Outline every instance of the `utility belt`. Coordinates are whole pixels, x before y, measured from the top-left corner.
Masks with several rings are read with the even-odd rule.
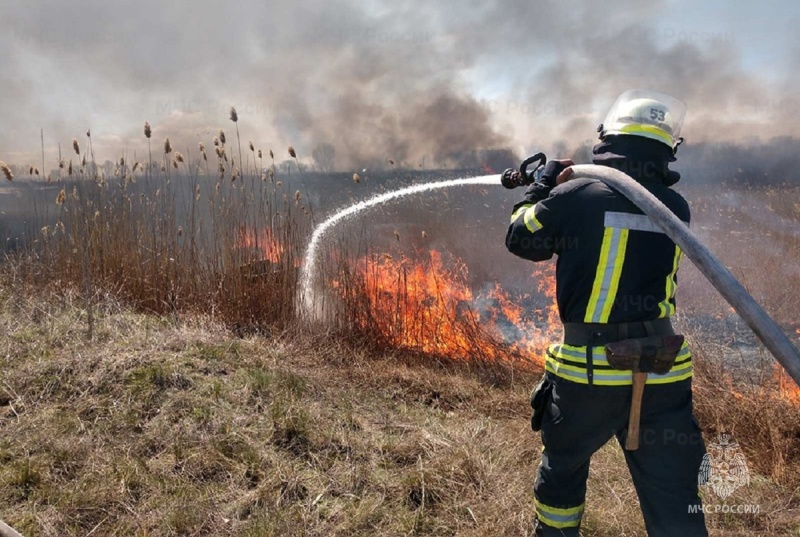
[[[692,378],[691,355],[682,335],[676,335],[669,319],[664,318],[650,321],[623,323],[564,323],[564,343],[551,345],[546,350],[545,368],[547,372],[542,380],[532,393],[531,402],[533,409],[532,426],[535,431],[540,429],[544,413],[553,385],[550,375],[576,383],[603,386],[634,386],[635,397],[641,404],[641,394],[644,384],[664,384],[677,382]],[[632,443],[630,449],[636,449]]]
[[[632,384],[632,370],[648,372],[647,384],[662,384],[686,380],[692,376],[691,354],[681,335],[676,335],[668,317],[649,321],[622,323],[564,323],[564,343],[551,345],[547,350],[545,362],[546,370],[557,377],[583,384],[609,386],[623,386]]]
[[[657,336],[674,335],[675,333],[669,318],[662,318],[650,321],[619,323],[564,323],[564,344],[573,346],[602,345],[631,338],[641,338],[653,335]]]

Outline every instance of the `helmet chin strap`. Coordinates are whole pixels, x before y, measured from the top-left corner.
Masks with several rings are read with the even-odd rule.
[[[684,142],[684,138],[683,137],[679,137],[676,143],[673,148],[673,156],[676,156],[679,146]]]

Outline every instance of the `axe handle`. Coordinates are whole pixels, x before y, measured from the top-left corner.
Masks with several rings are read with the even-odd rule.
[[[625,449],[630,451],[637,450],[639,446],[639,429],[643,394],[647,378],[647,373],[637,372],[633,372],[633,378],[631,407],[630,411],[628,429],[625,445]]]

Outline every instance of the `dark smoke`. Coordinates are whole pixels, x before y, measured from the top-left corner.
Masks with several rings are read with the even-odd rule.
[[[616,94],[631,87],[652,87],[686,99],[691,110],[684,134],[692,141],[737,141],[797,134],[796,74],[771,62],[767,72],[746,65],[741,56],[762,38],[783,46],[793,17],[785,11],[762,14],[776,20],[772,36],[758,33],[756,25],[715,16],[690,29],[678,3],[625,0],[609,7],[585,0],[568,4],[546,1],[406,3],[303,0],[291,2],[140,1],[133,7],[91,0],[5,1],[0,8],[5,31],[1,33],[0,111],[5,127],[0,134],[0,158],[17,164],[40,163],[39,127],[45,131],[47,169],[53,169],[59,141],[63,146],[90,127],[102,159],[147,151],[140,125],[149,120],[159,143],[169,135],[176,149],[190,153],[201,139],[207,143],[220,127],[230,129],[226,111],[236,105],[244,138],[284,159],[287,145],[297,146],[300,158],[312,164],[312,154],[327,155],[321,168],[387,167],[388,159],[407,168],[457,166],[465,152],[508,148],[518,154],[562,143],[571,148],[594,137],[594,129]],[[798,48],[793,42],[781,64],[791,67]],[[724,7],[749,11],[747,2],[727,2]]]

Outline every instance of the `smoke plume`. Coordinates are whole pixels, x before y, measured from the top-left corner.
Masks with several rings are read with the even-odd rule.
[[[797,101],[793,68],[798,46],[782,47],[795,16],[785,12],[763,15],[774,22],[769,33],[756,23],[688,12],[679,2],[622,0],[611,7],[584,0],[567,4],[547,1],[405,3],[307,0],[292,2],[141,1],[129,6],[91,0],[11,1],[0,6],[6,32],[0,33],[0,53],[3,57],[0,146],[4,160],[21,164],[40,161],[39,128],[44,128],[47,170],[56,167],[57,148],[91,127],[96,151],[110,158],[147,149],[140,131],[145,120],[153,124],[155,140],[169,136],[177,150],[186,151],[230,125],[227,110],[236,105],[245,138],[285,159],[285,147],[293,143],[300,158],[310,160],[315,148],[327,143],[333,150],[319,151],[338,169],[384,165],[389,160],[408,167],[448,165],[470,150],[510,148],[519,153],[533,149],[572,146],[595,137],[594,130],[617,93],[635,86],[665,91],[688,101],[690,113],[684,131],[689,141],[734,141],[797,134]],[[746,2],[724,2],[725,12],[753,10]],[[767,58],[766,51],[787,50],[785,57]]]

